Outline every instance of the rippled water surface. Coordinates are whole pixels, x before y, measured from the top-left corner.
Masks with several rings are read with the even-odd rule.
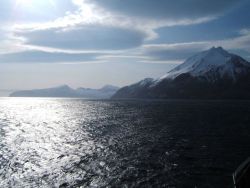
[[[238,165],[250,155],[250,102],[242,101],[114,101],[91,101],[76,99],[30,99],[1,98],[0,103],[0,187],[6,188],[11,187],[139,187],[209,187],[213,188],[232,187],[232,181],[231,174]]]

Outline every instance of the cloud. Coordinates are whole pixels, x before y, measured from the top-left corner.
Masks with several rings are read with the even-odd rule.
[[[238,37],[233,38],[225,40],[215,41],[214,43],[218,44],[216,45],[221,45],[227,47],[225,48],[234,49],[241,49],[246,51],[250,53],[250,30],[248,29],[243,32],[240,33],[242,34]]]
[[[103,54],[95,53],[71,53],[53,52],[33,51],[22,51],[24,52],[20,52],[5,54],[1,54],[0,57],[0,63],[57,63],[84,62],[97,62],[97,61],[96,57]]]
[[[1,62],[12,62],[16,61],[25,62],[79,62],[83,61],[92,62],[131,62],[154,63],[179,63],[198,52],[211,48],[213,46],[221,46],[229,51],[234,52],[240,55],[244,58],[249,59],[250,51],[250,33],[249,29],[243,29],[238,37],[222,40],[217,40],[181,43],[165,44],[148,44],[140,46],[142,42],[134,43],[134,40],[129,46],[121,46],[120,42],[127,39],[128,35],[117,33],[120,36],[125,38],[120,38],[118,43],[112,43],[111,40],[117,41],[116,35],[111,35],[114,39],[108,38],[104,39],[101,37],[103,44],[99,45],[99,41],[95,38],[91,38],[91,46],[88,44],[81,44],[85,39],[83,34],[83,38],[78,38],[77,33],[83,30],[76,31],[72,30],[65,30],[71,34],[69,43],[66,41],[61,42],[60,39],[68,39],[68,34],[63,34],[59,39],[57,33],[55,36],[51,35],[50,30],[43,30],[47,34],[40,33],[36,33],[40,41],[44,36],[45,43],[39,43],[39,45],[44,45],[57,48],[65,48],[65,50],[55,50],[48,48],[47,52],[31,51],[27,51],[19,53],[15,53],[4,55],[0,59]],[[77,36],[77,42],[71,42],[73,36]],[[135,48],[126,50],[122,47],[134,46]],[[77,51],[79,49],[87,49],[85,53]],[[53,32],[66,32],[60,29],[59,31],[52,29]],[[32,40],[31,44],[36,45],[38,44]],[[52,37],[46,39],[46,35]],[[53,41],[53,38],[56,38],[57,42]],[[74,49],[71,45],[81,45],[79,46],[74,46]],[[91,53],[90,48],[95,49]],[[52,46],[48,43],[46,42],[52,42]],[[97,26],[95,29],[100,31]],[[122,49],[120,50],[113,50],[115,49]],[[71,50],[67,50],[68,47]]]
[[[230,8],[237,3],[235,0],[230,0],[214,1],[216,0],[206,1],[195,0],[185,1],[177,0],[173,2],[169,0],[160,0],[156,1],[152,0],[128,0],[124,1],[110,0],[105,1],[99,0],[67,0],[68,3],[78,7],[75,11],[67,12],[69,13],[52,21],[36,24],[31,24],[17,25],[15,35],[18,37],[22,37],[25,41],[24,45],[29,45],[49,47],[62,49],[83,50],[101,50],[105,49],[112,50],[117,50],[133,48],[141,46],[144,42],[158,38],[156,31],[159,28],[168,26],[197,24],[209,21]],[[59,0],[54,1],[60,5]]]
[[[239,33],[242,34],[234,38],[231,38],[223,40],[200,41],[198,42],[177,43],[171,44],[155,44],[143,45],[140,50],[142,55],[150,57],[154,60],[158,61],[159,59],[160,61],[167,60],[180,60],[185,59],[199,52],[210,48],[213,46],[221,46],[226,49],[230,51],[235,52],[240,55],[244,58],[249,59],[250,53],[250,30],[246,29],[243,30]]]
[[[115,0],[76,0],[72,0],[61,1],[57,0],[55,2],[61,4],[63,12],[62,17],[58,17],[52,21],[21,24],[16,24],[13,28],[12,34],[7,37],[4,47],[8,45],[11,50],[7,50],[8,54],[12,51],[17,52],[19,47],[20,53],[12,53],[13,57],[9,55],[4,55],[1,60],[13,62],[19,60],[25,62],[48,62],[92,60],[117,61],[120,59],[123,61],[150,62],[150,61],[159,62],[178,61],[186,58],[197,52],[208,48],[214,45],[219,45],[229,49],[235,48],[235,44],[242,49],[250,51],[249,46],[249,37],[247,29],[241,31],[241,36],[232,39],[224,40],[169,44],[149,44],[152,40],[158,37],[156,30],[162,27],[167,27],[179,25],[186,25],[203,23],[215,18],[219,15],[223,14],[239,2],[234,0],[210,1],[191,0],[189,1],[178,0],[174,1],[166,0],[132,0],[121,1]],[[83,51],[89,53],[93,51],[97,53],[101,52],[104,56],[83,53]],[[68,2],[70,12],[65,13]],[[4,48],[2,48],[0,53],[4,53]],[[47,59],[42,57],[48,55]],[[105,51],[112,51],[107,54]],[[37,58],[32,59],[32,55]],[[74,52],[74,55],[68,52]],[[122,51],[120,54],[116,51]],[[42,49],[43,52],[37,51]]]
[[[164,19],[170,20],[191,19],[195,19],[203,17],[218,15],[222,14],[222,13],[230,8],[240,2],[233,0],[219,0],[221,1],[215,0],[206,1],[198,0],[174,0],[176,1],[168,0],[104,0],[106,1],[100,0],[87,0],[87,2],[96,4],[107,9],[108,10],[116,13],[120,13],[131,16],[147,18]]]
[[[111,0],[103,1],[99,0],[67,0],[66,3],[70,1],[71,5],[79,7],[74,11],[69,12],[64,16],[48,22],[33,24],[19,24],[14,27],[14,35],[24,41],[23,45],[28,45],[39,46],[62,49],[79,50],[118,50],[134,48],[141,46],[146,41],[154,40],[159,36],[155,31],[159,28],[168,26],[196,24],[203,23],[215,18],[218,14],[228,9],[237,2],[233,0],[228,0],[218,1],[212,0],[212,2],[202,1],[196,0],[184,1],[176,0],[178,1],[160,0],[156,1],[150,0],[131,0],[123,1]],[[60,5],[59,0],[54,1]]]
[[[206,42],[195,42],[191,43],[186,43],[166,44],[156,44],[144,45],[142,48],[142,53],[153,58],[155,59],[153,60],[177,60],[184,59],[190,56],[199,51],[206,49],[208,45],[207,44]]]
[[[61,49],[80,50],[116,50],[132,48],[139,46],[143,43],[146,34],[140,31],[128,29],[129,28],[121,28],[99,25],[83,25],[85,26],[80,26],[70,29],[53,28],[44,30],[25,31],[16,33],[16,36],[23,38],[25,44],[39,46],[55,48]]]

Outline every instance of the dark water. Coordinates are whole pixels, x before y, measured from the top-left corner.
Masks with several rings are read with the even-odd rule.
[[[242,101],[101,101],[95,101],[60,99],[13,99],[1,98],[0,103],[0,187],[6,188],[11,187],[178,187],[193,188],[208,187],[215,188],[232,187],[232,181],[231,174],[238,165],[250,155],[250,102]]]

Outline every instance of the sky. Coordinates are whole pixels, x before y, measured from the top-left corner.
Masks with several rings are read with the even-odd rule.
[[[147,77],[160,77],[174,67],[192,55],[215,46],[221,46],[231,52],[237,54],[250,61],[250,0],[156,0],[21,0],[0,0],[0,96],[13,90],[43,88],[67,84],[74,88],[81,87],[99,88],[107,84],[123,86],[136,82]]]

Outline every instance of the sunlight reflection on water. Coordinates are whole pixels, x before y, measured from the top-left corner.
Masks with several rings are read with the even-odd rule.
[[[31,186],[32,183],[37,186],[37,182],[42,181],[40,178],[49,179],[48,182],[57,182],[58,186],[61,184],[60,179],[64,179],[69,183],[77,178],[81,179],[84,174],[83,172],[76,172],[69,177],[64,171],[64,168],[71,168],[71,164],[75,164],[80,162],[80,158],[84,153],[91,154],[96,146],[95,144],[88,135],[88,131],[84,132],[84,126],[79,129],[79,125],[84,125],[84,120],[84,118],[79,119],[79,115],[83,117],[87,115],[87,110],[90,110],[88,105],[81,105],[81,109],[74,109],[66,103],[62,103],[60,99],[56,100],[36,99],[29,99],[24,98],[18,99],[1,100],[0,118],[0,122],[5,122],[1,127],[1,134],[5,134],[1,141],[3,146],[0,152],[0,156],[6,160],[10,169],[5,169],[4,176],[0,176],[0,187],[15,186]],[[47,182],[39,182],[44,186]],[[81,140],[80,145],[76,140]]]

